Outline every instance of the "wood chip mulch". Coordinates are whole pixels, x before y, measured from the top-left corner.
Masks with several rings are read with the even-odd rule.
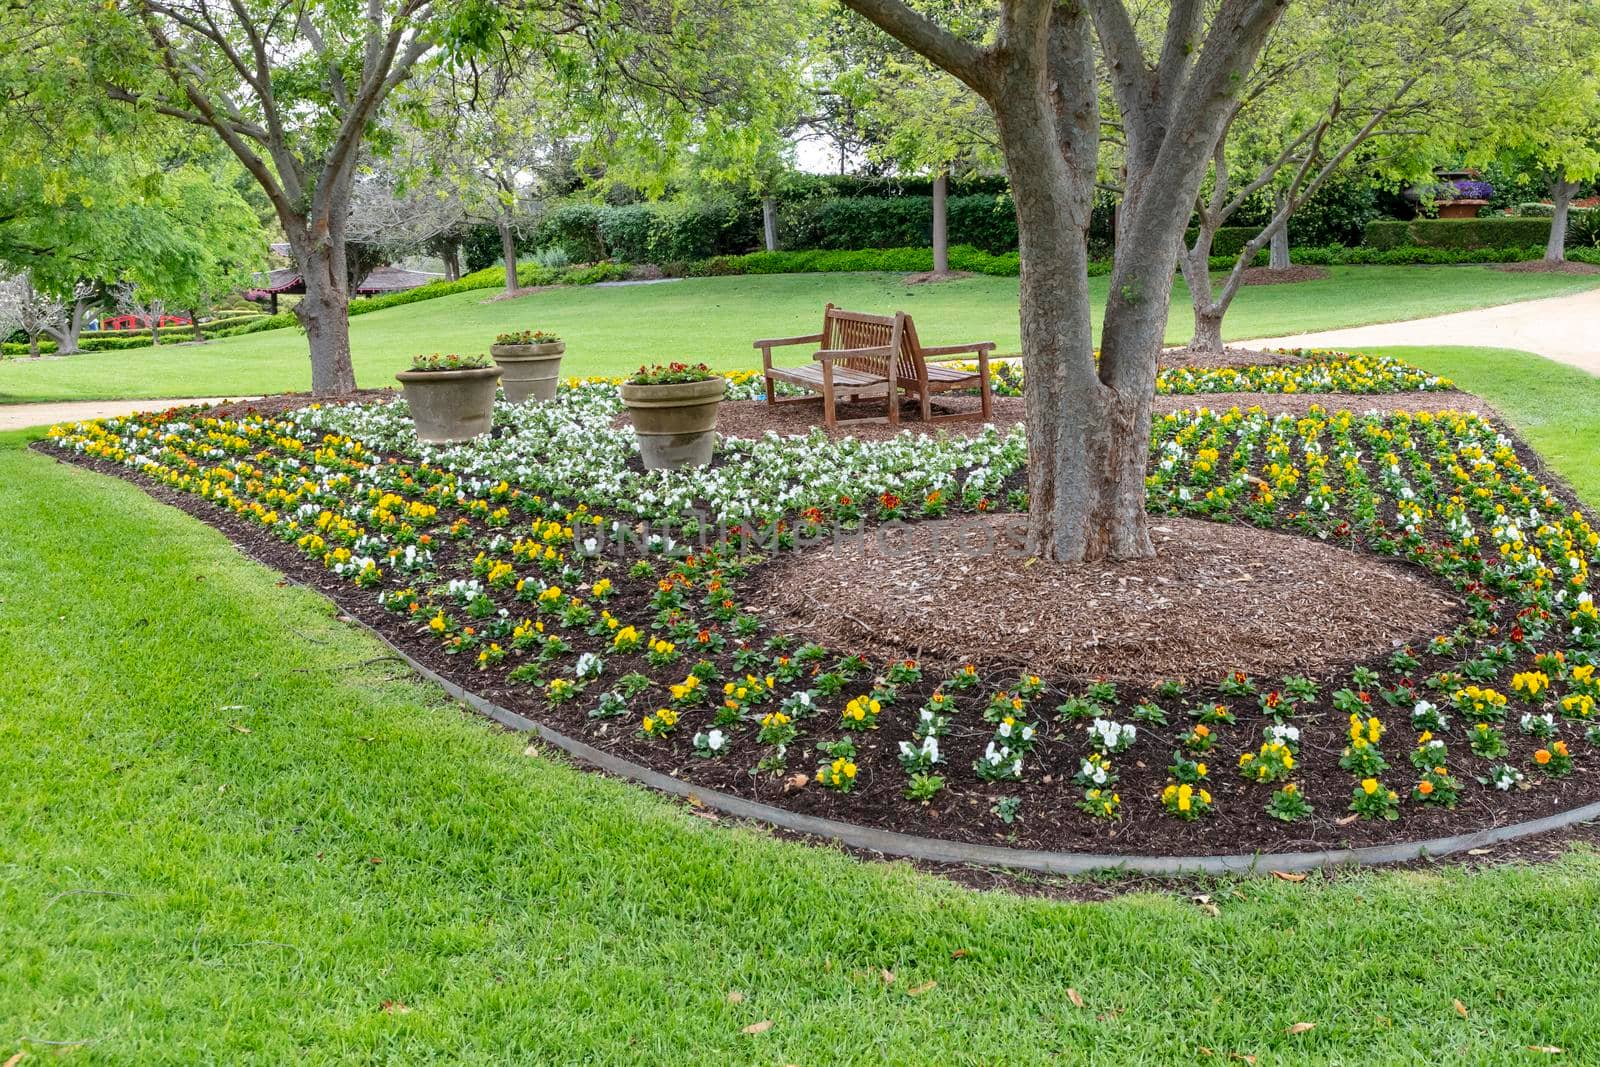
[[[1558,263],[1549,263],[1542,260],[1534,260],[1522,262],[1491,265],[1491,269],[1512,273],[1554,273],[1584,275],[1600,273],[1600,266],[1583,262],[1569,261]]]
[[[1233,368],[1256,366],[1295,366],[1306,361],[1296,352],[1284,350],[1259,350],[1229,346],[1219,351],[1186,347],[1163,349],[1158,365],[1163,369],[1200,369]]]
[[[1257,676],[1321,672],[1331,666],[1377,657],[1452,629],[1465,615],[1460,603],[1418,571],[1370,554],[1348,551],[1302,536],[1182,518],[1152,519],[1156,559],[1067,565],[1030,560],[1022,549],[1024,526],[1016,515],[993,515],[926,522],[781,557],[761,578],[760,610],[777,629],[793,628],[833,647],[870,647],[886,659],[907,655],[951,669],[964,663],[1115,680],[1217,680],[1238,669]]]
[[[1328,269],[1322,266],[1308,265],[1292,266],[1286,268],[1254,267],[1245,270],[1242,280],[1243,285],[1263,285],[1286,284],[1325,279],[1330,276]]]
[[[1393,394],[1327,393],[1273,394],[1238,392],[1187,395],[1157,395],[1152,408],[1158,414],[1205,407],[1215,411],[1259,407],[1270,415],[1285,414],[1302,415],[1315,405],[1331,410],[1394,412],[1474,411],[1495,418],[1492,408],[1477,396],[1460,390]],[[763,401],[726,401],[719,408],[717,430],[726,437],[757,438],[770,431],[786,436],[803,436],[822,426],[821,398],[814,401],[770,407]],[[903,430],[935,436],[941,433],[973,435],[981,432],[983,424],[976,421],[922,423],[914,405],[902,408],[902,424],[894,430],[882,421],[838,426],[826,432],[835,439],[853,436],[862,440],[889,440]],[[1025,401],[1019,397],[995,397],[990,422],[1003,431],[1025,420]],[[839,405],[840,419],[884,417],[884,400]],[[952,410],[977,412],[977,397],[949,396],[939,401]],[[618,425],[630,425],[625,415],[619,417]]]

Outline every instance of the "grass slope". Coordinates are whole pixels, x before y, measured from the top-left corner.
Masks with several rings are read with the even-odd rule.
[[[824,303],[869,310],[907,309],[928,343],[992,339],[1006,352],[1018,348],[1017,280],[977,277],[933,285],[908,286],[898,274],[811,274],[698,279],[651,285],[552,289],[512,301],[490,301],[490,291],[469,292],[355,317],[350,328],[358,381],[381,387],[419,351],[483,351],[500,330],[531,327],[555,330],[569,341],[568,374],[621,374],[642,363],[682,359],[728,368],[757,366],[753,338],[804,334],[818,328]],[[1406,319],[1588,289],[1600,283],[1597,277],[1507,273],[1474,266],[1336,267],[1328,280],[1243,289],[1227,321],[1230,338],[1258,337]],[[0,364],[0,404],[55,400],[255,394],[309,388],[309,365],[304,338],[298,330],[278,330],[206,343]],[[1180,280],[1175,286],[1168,341],[1187,341],[1191,323],[1187,293]],[[1097,306],[1104,301],[1107,279],[1090,279]],[[795,347],[786,358],[808,359],[808,351]]]
[[[908,870],[708,823],[647,792],[524,753],[525,739],[497,732],[393,668],[374,641],[338,622],[328,603],[240,557],[218,533],[126,485],[23,452],[18,434],[0,440],[0,797],[0,1057],[22,1050],[77,1063],[462,1061],[711,1063],[1226,1062],[1233,1052],[1267,1063],[1550,1062],[1526,1046],[1561,1046],[1569,1063],[1600,1060],[1600,1037],[1577,1006],[1600,998],[1591,924],[1600,903],[1600,857],[1582,850],[1549,867],[1356,875],[1331,884],[1267,879],[1214,888],[1215,918],[1179,896],[1144,894],[1090,906],[969,892]],[[1571,478],[1600,461],[1600,381],[1523,354],[1441,349],[1407,353],[1482,392],[1537,441],[1566,441],[1558,467]],[[1556,396],[1589,421],[1560,431],[1546,409]]]

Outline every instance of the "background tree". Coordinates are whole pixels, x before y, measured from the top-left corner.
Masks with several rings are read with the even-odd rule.
[[[1459,147],[1468,162],[1477,165],[1500,161],[1511,172],[1533,175],[1551,201],[1553,218],[1543,261],[1553,264],[1564,262],[1571,202],[1583,183],[1600,178],[1600,11],[1594,4],[1573,4],[1560,0],[1522,0],[1499,21],[1502,50],[1494,79],[1472,98],[1477,108]]]
[[[0,282],[0,324],[13,323],[3,336],[8,336],[17,329],[23,332],[27,340],[29,357],[37,358],[41,353],[40,338],[47,330],[59,326],[65,318],[66,308],[62,300],[36,288],[30,275],[23,273]]]
[[[346,240],[351,194],[363,141],[390,94],[427,55],[453,44],[479,42],[505,26],[505,10],[481,0],[442,5],[430,0],[339,0],[286,4],[270,0],[133,0],[117,4],[72,3],[67,47],[90,58],[84,68],[110,98],[208,130],[223,142],[260,186],[272,206],[307,288],[295,311],[310,343],[313,393],[342,393],[355,389],[348,334],[349,275]]]
[[[1434,147],[1457,125],[1467,67],[1485,58],[1487,35],[1481,32],[1496,13],[1492,0],[1317,0],[1294,7],[1280,23],[1244,92],[1234,101],[1214,149],[1209,179],[1197,200],[1193,240],[1180,252],[1179,263],[1192,301],[1195,325],[1191,348],[1220,352],[1222,321],[1259,251],[1272,244],[1277,252],[1273,266],[1287,267],[1289,218],[1344,166],[1357,158],[1368,172],[1392,181],[1426,176]],[[1269,220],[1242,246],[1219,286],[1209,276],[1216,232],[1256,197],[1271,197]]]
[[[845,4],[979,93],[994,114],[1017,213],[1022,263],[1020,293],[1029,454],[1028,548],[1040,558],[1068,561],[1152,556],[1145,511],[1145,477],[1156,367],[1167,316],[1174,260],[1217,135],[1287,0],[1172,0],[1159,38],[1142,35],[1128,6],[1118,0],[1002,0],[994,29],[984,44],[946,28],[897,0],[845,0]],[[1119,215],[1118,245],[1096,358],[1088,277],[1087,235],[1096,185],[1101,131],[1095,38],[1100,41],[1124,136],[1125,191]]]

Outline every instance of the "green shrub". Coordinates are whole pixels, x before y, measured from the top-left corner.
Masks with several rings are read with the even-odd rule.
[[[1503,217],[1458,220],[1422,219],[1408,221],[1378,220],[1368,223],[1365,230],[1365,246],[1381,250],[1410,246],[1459,250],[1517,248],[1544,244],[1549,234],[1549,220]]]

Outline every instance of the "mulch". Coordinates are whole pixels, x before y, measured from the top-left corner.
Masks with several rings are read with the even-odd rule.
[[[1580,275],[1600,274],[1600,266],[1583,262],[1569,261],[1558,263],[1549,263],[1542,260],[1533,260],[1522,262],[1490,265],[1492,269],[1512,273],[1554,273]]]
[[[1448,390],[1397,394],[1310,393],[1282,394],[1235,392],[1184,395],[1157,395],[1152,410],[1157,414],[1202,408],[1223,412],[1236,405],[1242,409],[1258,406],[1269,415],[1303,415],[1316,405],[1328,410],[1433,412],[1454,410],[1475,411],[1492,418],[1495,413],[1483,399],[1464,391]],[[763,401],[725,401],[718,410],[717,431],[727,437],[758,438],[769,431],[784,436],[804,436],[819,428],[835,439],[888,440],[905,431],[934,436],[943,433],[973,436],[982,432],[984,424],[978,420],[921,422],[916,405],[902,405],[902,423],[896,429],[881,421],[841,425],[830,430],[823,426],[821,397],[809,402],[769,406]],[[1019,397],[994,397],[990,422],[1003,432],[1025,420],[1025,401]],[[886,403],[883,399],[838,405],[839,419],[869,418],[883,420]],[[978,398],[946,394],[938,402],[951,410],[975,414],[979,408]],[[630,426],[624,414],[616,425]]]
[[[202,409],[205,415],[221,418],[238,418],[253,414],[265,417],[275,417],[315,403],[325,406],[382,402],[386,403],[400,396],[400,390],[392,388],[367,388],[337,397],[318,397],[308,392],[274,394],[259,398],[209,406]]]
[[[1413,568],[1299,536],[1184,518],[1153,519],[1151,533],[1158,555],[1150,560],[1070,565],[1031,560],[1023,549],[1025,519],[1016,515],[988,515],[933,521],[851,537],[835,545],[783,556],[762,574],[760,595],[751,602],[778,632],[803,632],[829,646],[868,649],[885,661],[909,654],[947,672],[969,661],[981,667],[1140,682],[1169,678],[1217,681],[1238,669],[1254,675],[1312,674],[1380,656],[1449,631],[1466,617],[1462,605]]]
[[[1326,267],[1311,265],[1292,266],[1285,268],[1257,267],[1246,268],[1241,281],[1243,285],[1264,285],[1287,284],[1326,279],[1331,275]]]
[[[1187,347],[1165,348],[1160,355],[1159,366],[1163,369],[1210,369],[1258,366],[1295,366],[1305,362],[1305,358],[1297,352],[1285,350],[1258,350],[1228,346],[1220,351]]]

